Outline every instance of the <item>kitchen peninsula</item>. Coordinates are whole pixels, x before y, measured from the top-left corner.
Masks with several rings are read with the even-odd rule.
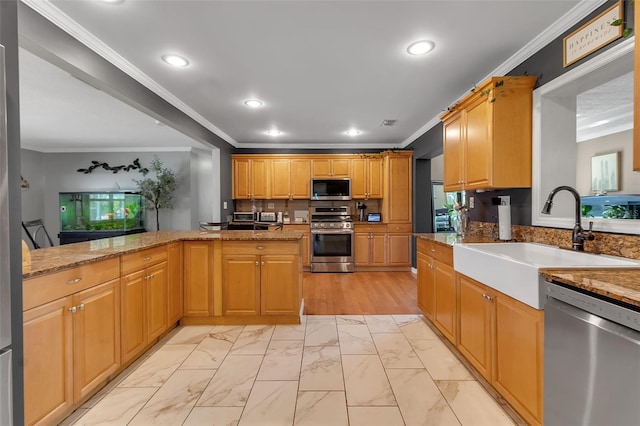
[[[66,416],[143,353],[178,322],[185,324],[294,324],[300,322],[302,294],[300,258],[302,231],[226,231],[159,231],[78,243],[31,251],[31,264],[23,268],[23,286],[25,413],[25,424],[55,423]]]

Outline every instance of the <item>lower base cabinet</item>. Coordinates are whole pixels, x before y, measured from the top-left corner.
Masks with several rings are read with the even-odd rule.
[[[29,425],[55,423],[65,411],[90,393],[120,367],[120,281],[116,279],[77,293],[28,310],[23,313],[25,409],[25,423]]]
[[[458,349],[465,357],[495,388],[516,410],[529,424],[542,425],[543,403],[543,312],[535,309],[463,275],[458,274],[459,310],[459,340]]]

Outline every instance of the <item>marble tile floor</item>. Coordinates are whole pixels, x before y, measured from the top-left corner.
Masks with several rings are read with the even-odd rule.
[[[62,425],[191,425],[195,426],[220,425],[315,425],[320,426],[462,425],[495,426],[516,424],[473,377],[419,315],[365,315],[323,316],[304,316],[301,325],[252,326],[186,326],[177,328],[68,418]]]

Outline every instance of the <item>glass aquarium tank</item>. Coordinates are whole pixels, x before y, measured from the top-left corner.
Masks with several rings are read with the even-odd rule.
[[[92,240],[129,234],[145,232],[144,198],[138,193],[133,191],[106,191],[102,192],[59,192],[60,220],[60,244]]]

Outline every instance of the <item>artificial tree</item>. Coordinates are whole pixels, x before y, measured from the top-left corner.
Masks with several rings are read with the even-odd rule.
[[[159,210],[164,208],[173,209],[173,193],[177,186],[177,180],[176,175],[171,169],[164,167],[162,163],[155,155],[149,167],[140,171],[145,178],[138,180],[134,180],[142,196],[145,200],[148,207],[156,212],[156,228],[160,231],[159,218]],[[155,179],[148,176],[149,172],[155,174]]]

